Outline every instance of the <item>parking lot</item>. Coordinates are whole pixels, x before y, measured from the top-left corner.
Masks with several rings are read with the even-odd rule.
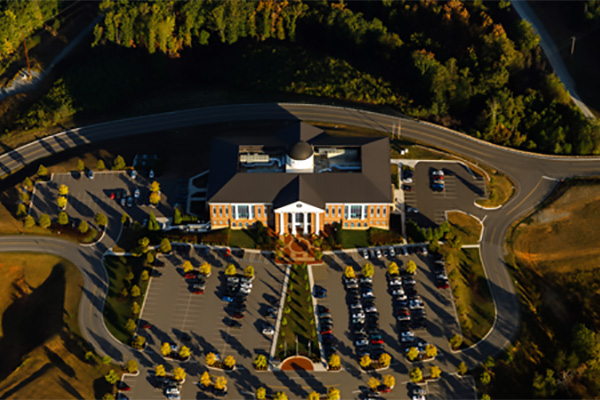
[[[432,255],[412,254],[403,257],[398,250],[394,258],[390,256],[366,260],[358,251],[348,251],[326,256],[325,260],[328,267],[319,267],[315,275],[315,281],[337,295],[318,301],[330,309],[334,323],[334,332],[339,340],[338,349],[343,367],[351,371],[359,371],[359,359],[351,330],[351,313],[347,299],[337,293],[345,293],[342,277],[346,265],[353,266],[358,275],[363,265],[369,262],[375,267],[372,286],[375,305],[379,314],[379,332],[384,341],[384,351],[392,356],[392,371],[406,375],[411,365],[404,357],[404,349],[419,340],[423,340],[436,346],[439,351],[438,357],[449,350],[448,338],[460,331],[455,312],[452,295],[449,289],[438,289],[433,271],[434,261]],[[415,341],[404,346],[399,341],[400,334],[386,277],[387,266],[394,260],[402,270],[410,259],[417,263],[417,272],[414,277],[416,282],[414,289],[422,299],[425,306],[426,317],[424,327],[420,329],[414,329]],[[399,250],[401,246],[394,246]]]
[[[485,181],[476,177],[462,164],[454,162],[420,162],[416,164],[414,174],[412,178],[413,182],[402,184],[408,186],[413,190],[404,192],[406,206],[415,208],[420,212],[416,213],[407,212],[407,215],[422,227],[434,227],[445,221],[445,211],[457,209],[476,214],[479,209],[473,204],[476,199],[485,195]],[[431,175],[434,170],[442,170],[444,174],[444,191],[434,191],[431,187]]]
[[[142,223],[152,209],[157,217],[171,217],[174,209],[168,204],[170,197],[170,191],[161,186],[161,202],[155,207],[151,207],[148,202],[150,191],[151,180],[138,173],[134,180],[128,172],[120,171],[118,172],[95,172],[92,180],[86,176],[79,177],[79,173],[70,173],[54,174],[51,181],[36,184],[30,214],[37,220],[43,212],[54,218],[58,215],[59,211],[57,204],[58,190],[59,186],[63,184],[69,188],[68,203],[66,211],[72,221],[85,220],[91,223],[96,213],[100,212],[118,219],[125,211],[134,219]],[[132,196],[132,206],[122,205],[121,198]],[[136,189],[139,189],[140,195],[138,199],[133,199]],[[114,192],[115,198],[110,198]],[[168,187],[173,185],[167,183]]]
[[[188,346],[193,354],[188,362],[182,363],[187,373],[186,381],[181,389],[182,397],[188,398],[205,397],[209,394],[199,395],[200,389],[196,384],[206,369],[205,356],[212,351],[222,359],[230,355],[234,356],[238,370],[251,369],[253,360],[258,353],[268,355],[272,338],[263,334],[262,329],[265,323],[274,324],[275,319],[267,316],[265,311],[269,306],[278,304],[285,269],[274,265],[259,252],[234,252],[233,257],[226,257],[223,251],[200,246],[175,245],[173,254],[159,258],[166,263],[164,267],[154,268],[161,274],[152,278],[140,320],[151,325],[149,329],[139,328],[137,332],[147,337],[148,346],[144,352],[148,359],[147,366],[152,371],[157,364],[164,364],[168,371],[177,366],[178,362],[170,362],[164,359],[160,353],[162,342]],[[252,288],[247,300],[243,319],[234,319],[230,304],[223,300],[226,278],[224,274],[226,266],[232,262],[241,273],[248,264],[255,267],[255,278],[252,282]],[[184,276],[182,265],[188,259],[196,267],[205,262],[212,264],[212,273],[206,282],[203,294],[193,294]],[[126,379],[132,390],[132,397],[164,399],[165,395],[161,389],[155,386],[152,375]],[[227,373],[231,389],[234,385],[237,391],[254,391],[249,382],[242,379],[233,380],[236,375],[240,377],[239,371]],[[238,327],[227,326],[226,322],[234,320],[242,325]],[[225,375],[222,371],[210,370],[212,376]]]
[[[472,399],[477,400],[477,393],[476,393],[474,380],[472,376],[461,377],[454,374],[444,376],[444,378],[434,382],[427,383],[426,387],[427,393],[427,399],[432,400],[457,399]]]

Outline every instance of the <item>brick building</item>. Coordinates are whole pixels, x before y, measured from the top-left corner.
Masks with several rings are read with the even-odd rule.
[[[393,203],[390,163],[390,145],[388,137],[345,137],[330,135],[315,127],[304,123],[297,122],[287,126],[274,135],[266,137],[251,136],[219,138],[214,140],[212,144],[207,196],[212,229],[226,228],[237,229],[248,228],[258,221],[272,228],[280,234],[319,234],[327,224],[340,224],[345,229],[367,229],[371,227],[388,229]]]

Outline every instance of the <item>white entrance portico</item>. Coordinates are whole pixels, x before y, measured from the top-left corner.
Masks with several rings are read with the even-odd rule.
[[[273,210],[275,214],[275,218],[278,223],[278,232],[280,235],[288,232],[295,236],[298,233],[307,234],[312,233],[319,234],[320,230],[320,214],[324,212],[322,209],[300,201],[298,201]]]

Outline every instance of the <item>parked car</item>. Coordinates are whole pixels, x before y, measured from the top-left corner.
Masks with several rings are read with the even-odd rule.
[[[366,249],[362,249],[362,252],[361,250],[362,255],[365,259],[369,259],[369,255],[367,250]]]
[[[126,197],[122,197],[120,203],[122,207],[125,207],[126,205],[126,201],[127,201]]]
[[[380,248],[376,249],[376,252],[377,258],[381,258],[382,257],[382,253],[380,249],[378,249]]]
[[[262,333],[267,336],[272,336],[274,334],[274,330],[272,326],[268,325],[269,326],[265,326],[262,330]]]
[[[155,259],[153,264],[152,265],[156,267],[164,267],[165,265],[165,263],[159,260],[157,260]]]
[[[133,199],[130,195],[127,199],[127,207],[131,207],[133,204]]]
[[[401,189],[407,192],[412,192],[413,190],[412,186],[406,184],[402,184],[401,188],[403,188]]]
[[[406,206],[406,212],[409,213],[419,213],[419,210],[417,208],[410,206]]]
[[[393,246],[390,246],[388,249],[389,255],[390,257],[394,257],[396,254]]]
[[[132,179],[136,179],[137,175],[136,170],[132,169],[131,172],[131,177]]]
[[[327,295],[327,290],[324,288],[320,286],[315,285],[313,289],[314,291],[314,297],[319,298],[325,298]]]
[[[152,179],[155,177],[154,171],[152,168],[149,172],[149,178]]]
[[[94,174],[93,170],[89,170],[87,175],[89,179],[94,179]]]
[[[230,302],[230,303],[234,301],[234,298],[230,296],[224,296],[222,299],[223,301]]]

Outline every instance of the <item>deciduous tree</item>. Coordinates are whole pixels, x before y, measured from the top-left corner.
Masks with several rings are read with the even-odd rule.
[[[85,164],[83,160],[79,158],[77,162],[77,168],[79,172],[83,173],[85,170]]]
[[[419,350],[415,347],[411,347],[408,352],[407,355],[408,359],[411,361],[413,361],[417,359],[419,355]]]
[[[460,375],[465,375],[467,372],[467,368],[465,363],[464,361],[460,363],[457,368],[457,373]]]
[[[353,267],[348,265],[345,269],[344,274],[346,278],[351,279],[356,278],[355,272]]]
[[[244,272],[246,277],[251,278],[255,277],[254,276],[255,270],[253,266],[249,265],[245,268]]]
[[[231,276],[238,274],[236,268],[234,264],[229,264],[226,268],[225,273],[226,275]]]
[[[463,340],[461,335],[457,334],[456,334],[450,338],[449,343],[450,341],[450,346],[454,349],[458,349],[461,345]]]
[[[211,274],[211,266],[208,262],[204,262],[199,268],[199,272],[204,275],[207,276]]]
[[[254,361],[254,364],[255,368],[260,369],[266,369],[267,365],[267,360],[265,356],[261,354],[260,354],[258,355],[257,355]]]
[[[101,171],[105,169],[106,168],[105,165],[104,161],[101,159],[100,158],[97,162],[96,169]]]
[[[173,375],[174,379],[178,381],[182,381],[185,379],[186,375],[185,371],[180,367],[175,367],[173,371]]]
[[[62,183],[59,187],[58,192],[60,196],[67,196],[69,193],[69,189],[67,185],[63,184]]]
[[[480,382],[484,385],[488,385],[491,381],[491,376],[488,371],[483,371],[480,376]]]
[[[114,159],[112,167],[112,170],[123,170],[126,168],[126,164],[124,158],[120,155],[116,155],[118,156]]]
[[[64,210],[67,205],[67,198],[63,196],[58,196],[57,199],[57,204],[59,208]]]
[[[236,361],[233,356],[230,355],[226,357],[223,362],[226,367],[230,369],[232,369],[235,367]]]
[[[137,285],[133,285],[131,288],[130,293],[132,297],[136,298],[140,296],[141,295],[141,291],[139,287]]]
[[[183,359],[185,359],[189,357],[190,355],[190,348],[186,346],[182,346],[182,347],[179,352],[179,357]]]
[[[388,265],[388,274],[393,276],[398,275],[399,275],[399,268],[397,264],[398,263],[393,262]]]
[[[339,355],[335,354],[332,354],[329,359],[329,367],[332,369],[339,369],[341,365],[340,359]]]
[[[387,353],[382,353],[379,358],[378,361],[383,367],[387,367],[390,365],[391,361],[391,356]]]
[[[266,397],[266,388],[262,387],[258,387],[256,391],[256,399],[259,400],[264,400]]]
[[[417,383],[423,380],[422,370],[420,368],[416,367],[412,369],[411,370],[409,374],[409,378],[413,383]]]
[[[438,367],[440,366],[434,366],[430,367],[430,372],[431,378],[435,379],[439,378],[441,374],[441,369]]]
[[[32,181],[30,177],[26,177],[23,182],[23,184],[22,184],[24,189],[30,192],[32,192],[34,186]]]
[[[146,342],[146,340],[144,336],[139,335],[135,337],[134,342],[134,347],[138,349],[142,349],[144,346]]]
[[[146,281],[149,280],[149,275],[148,270],[143,270],[140,276],[140,278],[142,281]],[[147,253],[150,254],[152,253]]]
[[[171,347],[170,343],[166,342],[163,342],[161,346],[161,354],[166,357],[167,355],[168,357],[171,353]]]
[[[340,400],[340,392],[338,388],[334,387],[330,387],[328,390],[327,395],[327,400]]]
[[[177,206],[174,211],[173,223],[174,225],[178,225],[182,223],[182,216],[181,212]]]
[[[151,231],[158,231],[160,230],[160,226],[156,219],[156,218],[155,214],[151,211],[150,210],[149,217],[147,227],[148,230]]]
[[[88,232],[89,230],[89,226],[87,222],[83,220],[81,220],[78,226],[78,229],[80,233],[84,234]]]
[[[275,400],[288,400],[288,397],[285,393],[280,391],[275,394],[273,398]]]
[[[141,312],[141,308],[139,304],[137,302],[133,302],[132,306],[131,307],[131,312],[135,315],[139,314]]]
[[[360,360],[360,366],[365,369],[369,367],[371,365],[372,361],[372,360],[369,355],[363,355]]]
[[[125,369],[130,373],[134,373],[138,371],[138,364],[136,360],[132,359],[131,359],[126,362]]]
[[[308,400],[319,400],[320,398],[319,392],[313,391],[311,392],[310,392],[308,396]]]
[[[166,238],[163,238],[160,244],[160,251],[163,253],[168,253],[172,250],[170,241]]]
[[[63,225],[63,226],[68,224],[69,222],[69,218],[66,212],[63,211],[58,214],[58,224]]]
[[[135,321],[131,320],[133,319],[128,319],[125,327],[127,331],[131,333],[135,332],[135,331],[137,327]]]
[[[27,208],[25,204],[21,203],[20,202],[17,206],[16,216],[19,218],[22,218],[27,215]]]
[[[425,349],[425,356],[429,358],[436,357],[438,353],[437,348],[437,347],[431,344],[428,344]]]
[[[376,391],[381,384],[381,382],[376,378],[372,376],[368,381],[368,385],[372,391]]]
[[[43,165],[40,164],[39,168],[38,169],[37,174],[41,177],[47,177],[48,173],[48,172],[47,168]]]
[[[406,271],[411,274],[413,274],[416,272],[417,268],[417,266],[415,262],[411,260],[410,259],[407,263],[406,267]]]
[[[105,376],[105,380],[109,383],[111,384],[115,384],[119,379],[118,375],[117,374],[114,370],[111,369]]]
[[[368,263],[363,266],[362,271],[363,276],[368,277],[372,277],[374,273],[374,268],[372,264],[370,263]]]
[[[149,200],[152,205],[156,205],[160,203],[161,197],[161,196],[159,192],[151,192],[149,196]]]
[[[102,213],[97,213],[94,220],[97,226],[98,225],[100,227],[105,227],[107,224],[108,223],[107,216]]]
[[[51,220],[49,215],[45,214],[41,214],[40,218],[39,219],[39,224],[41,228],[47,229],[51,224]]]
[[[392,389],[395,385],[395,378],[391,375],[385,375],[383,378],[383,384],[388,387]]]
[[[24,224],[24,225],[26,229],[30,229],[34,227],[35,226],[35,222],[34,218],[30,215],[26,216]]]
[[[150,186],[150,191],[153,192],[160,192],[160,185],[157,181],[153,181]]]
[[[166,376],[166,373],[164,365],[160,364],[156,366],[155,371],[155,376],[159,377],[163,377]]]
[[[194,268],[191,262],[187,260],[183,263],[183,269],[184,273],[188,273],[193,271],[194,269]]]
[[[215,381],[214,386],[216,390],[220,390],[221,391],[225,390],[225,389],[227,385],[227,380],[224,376],[220,376],[215,379]]]
[[[208,366],[212,366],[215,364],[216,360],[216,356],[213,352],[209,352],[206,356],[206,363]]]

